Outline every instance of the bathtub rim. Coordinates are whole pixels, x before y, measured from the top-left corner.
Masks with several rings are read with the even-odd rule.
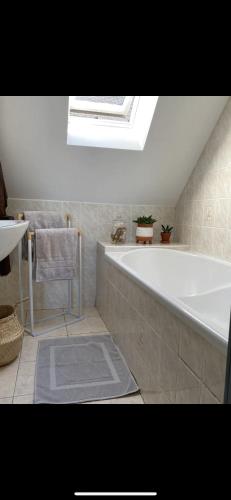
[[[201,319],[195,316],[195,312],[192,308],[176,298],[166,293],[163,294],[162,290],[157,287],[154,289],[147,284],[135,271],[130,269],[127,265],[121,262],[121,257],[125,254],[139,250],[141,250],[135,247],[129,247],[129,250],[124,250],[120,247],[119,251],[110,251],[111,249],[110,245],[104,246],[104,256],[107,261],[125,274],[137,284],[150,294],[163,305],[165,306],[183,322],[216,347],[223,353],[227,353],[228,340],[224,336],[208,325]],[[206,260],[211,260],[219,263],[226,264],[231,268],[231,263],[217,258],[208,256],[199,252],[193,252],[190,250],[181,249],[183,248],[172,246],[171,251],[181,252],[186,253],[194,257],[201,257]],[[148,251],[162,248],[163,251],[170,250],[170,248],[154,245],[150,248],[140,248],[144,251]]]

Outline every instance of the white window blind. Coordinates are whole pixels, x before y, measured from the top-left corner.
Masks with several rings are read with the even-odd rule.
[[[102,103],[118,105],[120,106],[124,104],[124,99],[125,101],[126,96],[75,96],[76,100],[92,102],[97,103]]]

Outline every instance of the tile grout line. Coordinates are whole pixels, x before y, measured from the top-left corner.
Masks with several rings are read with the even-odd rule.
[[[12,400],[12,403],[14,403],[14,400],[18,398],[24,397],[28,397],[32,396],[32,398],[34,394],[32,393],[25,393],[27,394],[22,394],[14,396]]]
[[[19,370],[21,357],[23,344],[24,335],[23,333],[22,342],[22,343],[19,355],[17,371],[15,380],[14,389],[12,397],[12,405],[13,403],[16,387],[16,385],[17,383]]]
[[[111,333],[107,330],[102,330],[95,332],[96,331],[80,332],[66,335],[69,337],[75,336],[94,335],[103,334],[107,334],[111,335]]]

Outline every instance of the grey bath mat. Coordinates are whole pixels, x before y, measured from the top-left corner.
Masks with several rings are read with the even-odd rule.
[[[110,335],[96,335],[92,336],[83,336],[59,338],[41,340],[39,344],[36,364],[35,387],[34,403],[37,404],[47,403],[52,404],[71,404],[98,400],[111,399],[133,393],[138,391],[138,387],[128,368],[126,363],[118,348],[114,343]]]

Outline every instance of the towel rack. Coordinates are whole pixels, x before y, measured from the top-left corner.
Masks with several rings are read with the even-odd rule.
[[[77,298],[78,314],[73,312],[73,300],[72,293],[73,279],[69,280],[62,280],[68,282],[68,301],[67,308],[64,308],[63,312],[36,320],[34,318],[34,305],[33,282],[33,276],[32,271],[33,267],[32,252],[32,241],[35,236],[35,232],[27,230],[28,254],[28,275],[29,297],[26,299],[29,300],[29,304],[30,318],[29,322],[25,322],[24,305],[25,300],[24,295],[22,273],[22,241],[19,242],[18,249],[18,262],[19,282],[20,314],[22,323],[25,327],[25,331],[34,337],[46,334],[55,330],[75,323],[83,320],[84,316],[82,313],[82,233],[77,229],[78,238],[77,265],[78,270],[77,285]],[[67,314],[73,318],[45,330],[39,331],[35,331],[35,324],[41,323],[64,315]],[[69,214],[66,215],[67,228],[71,228],[71,218]],[[19,220],[23,219],[24,214],[22,213],[17,214],[17,219]]]

